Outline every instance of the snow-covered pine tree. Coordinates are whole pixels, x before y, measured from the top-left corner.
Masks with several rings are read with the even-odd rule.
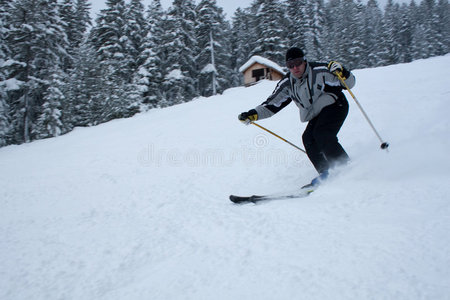
[[[415,1],[411,1],[409,4],[408,9],[409,15],[411,19],[411,24],[413,24],[412,29],[412,37],[410,49],[412,57],[413,60],[418,59],[420,55],[424,54],[419,51],[420,46],[419,45],[420,41],[417,39],[422,38],[417,35],[421,35],[421,32],[420,27],[424,25],[423,24],[419,24],[418,9],[417,5],[416,5]]]
[[[58,136],[67,132],[68,131],[65,127],[62,120],[63,120],[62,113],[65,97],[60,88],[65,88],[64,80],[60,71],[56,68],[52,73],[47,90],[43,94],[43,100],[42,111],[36,122],[36,126],[33,129],[37,138],[45,138]]]
[[[10,51],[7,43],[6,42],[6,38],[8,30],[9,19],[8,10],[8,5],[6,0],[1,0],[0,3],[0,147],[7,145],[9,142],[11,130],[10,113],[7,95],[7,81],[8,73],[6,67],[7,62],[10,55]]]
[[[14,143],[28,142],[35,138],[39,131],[34,130],[37,119],[42,111],[43,95],[49,83],[51,72],[55,67],[61,68],[62,62],[67,55],[68,42],[58,10],[57,0],[16,0],[11,7],[11,28],[8,33],[8,42],[12,54],[11,59],[14,63],[10,75],[17,83],[17,89],[9,94],[10,98],[14,131]]]
[[[233,69],[232,82],[233,86],[242,85],[242,76],[239,72],[239,68],[250,58],[252,50],[253,50],[252,45],[251,22],[251,17],[249,13],[239,7],[235,12],[233,16],[232,25],[231,41],[232,49],[232,57],[231,68]]]
[[[80,58],[83,55],[81,46],[85,39],[88,29],[91,24],[91,20],[89,12],[90,4],[85,0],[65,0],[60,3],[60,18],[64,21],[63,25],[67,36],[69,45],[68,54],[63,63],[63,70],[68,74],[63,77],[66,79],[71,79],[75,72],[75,60]],[[79,91],[79,87],[83,85],[81,82],[72,80],[65,80],[67,83],[63,91],[65,96],[63,108],[64,125],[65,129],[70,130],[75,126],[81,126],[79,120],[81,116],[77,115],[78,111],[77,106],[79,106],[79,93],[74,93],[75,91]]]
[[[260,21],[259,21],[257,17],[260,13],[263,4],[262,4],[264,0],[255,0],[251,3],[250,7],[246,8],[245,11],[246,12],[248,17],[249,23],[248,33],[250,38],[248,42],[249,42],[249,46],[251,50],[250,53],[249,57],[257,54],[259,54],[255,52],[255,50],[258,46],[257,42],[261,35],[261,26],[259,26]]]
[[[340,40],[342,33],[340,32],[342,27],[342,19],[341,0],[331,0],[325,3],[325,22],[324,41],[325,49],[327,49],[325,54],[326,58],[340,61],[342,56],[343,55],[339,52],[340,48],[339,46],[341,42]],[[306,52],[307,56],[310,55]]]
[[[105,69],[110,69],[111,75],[115,75],[121,81],[129,81],[131,75],[133,70],[129,68],[132,63],[132,58],[127,51],[130,47],[130,42],[127,36],[126,27],[127,21],[126,17],[125,0],[107,0],[106,4],[108,8],[101,10],[96,21],[96,25],[92,28],[91,33],[90,40],[97,51],[99,58]]]
[[[87,33],[89,28],[92,24],[90,13],[91,5],[89,0],[75,0],[75,8],[76,32],[74,32],[73,40],[75,43],[75,47],[79,47],[82,42],[84,41],[86,33]]]
[[[11,124],[9,114],[9,106],[7,102],[6,101],[6,95],[4,87],[3,87],[3,83],[0,83],[2,87],[0,87],[0,147],[4,146],[10,143],[9,142],[9,141],[11,129]]]
[[[392,40],[392,36],[389,31],[389,25],[387,25],[385,18],[382,18],[380,24],[380,30],[379,35],[376,36],[377,40],[376,41],[378,46],[376,52],[377,61],[375,66],[382,66],[389,65],[391,60],[391,46],[393,41]]]
[[[353,17],[353,22],[349,24],[350,28],[351,39],[348,51],[349,51],[349,58],[347,67],[352,68],[361,68],[363,65],[367,67],[366,60],[367,54],[366,50],[366,46],[364,37],[364,23],[365,19],[364,10],[364,6],[361,0],[356,0],[356,2],[351,6],[352,10],[351,14]]]
[[[129,42],[125,44],[128,45],[126,49],[130,58],[130,63],[129,68],[132,73],[129,83],[126,86],[127,91],[126,96],[129,107],[136,112],[140,110],[142,105],[143,100],[142,93],[139,91],[138,86],[135,80],[135,75],[144,61],[141,60],[141,54],[144,49],[143,45],[148,32],[148,27],[144,15],[144,7],[141,0],[131,0],[129,4],[126,7],[126,27],[125,32]]]
[[[71,122],[72,126],[89,126],[101,123],[101,118],[104,105],[104,99],[101,93],[103,86],[102,70],[95,50],[90,43],[85,42],[78,47],[79,51],[75,53],[73,67],[70,74],[70,88],[68,95],[71,104],[70,113]]]
[[[163,80],[162,69],[162,62],[164,54],[160,46],[163,40],[164,32],[165,13],[162,7],[160,0],[153,0],[147,10],[146,22],[147,28],[146,30],[147,34],[144,38],[142,48],[139,59],[140,64],[136,73],[134,80],[138,90],[141,94],[143,106],[140,110],[145,110],[157,107],[163,102],[162,95],[162,84]]]
[[[307,19],[305,18],[307,6],[307,0],[286,0],[286,12],[288,24],[287,27],[287,35],[288,47],[298,47],[306,51],[305,40],[305,31]]]
[[[323,38],[324,40],[324,29],[325,25],[324,14],[324,4],[323,0],[309,0],[305,2],[307,3],[306,8],[305,20],[303,21],[304,31],[304,40],[306,52],[308,53],[308,58],[312,60],[323,60],[328,58],[324,45]]]
[[[448,0],[438,0],[436,8],[437,22],[440,26],[438,30],[439,34],[443,37],[442,44],[443,42],[443,47],[442,51],[438,52],[438,55],[442,55],[450,52],[450,4]]]
[[[399,8],[398,4],[393,2],[393,0],[388,0],[385,10],[384,15],[382,27],[383,36],[381,42],[380,40],[381,45],[380,49],[382,50],[383,55],[381,55],[381,58],[384,63],[383,65],[388,65],[395,64],[399,62],[399,43],[398,34],[400,31]]]
[[[128,67],[132,70],[133,74],[143,62],[140,59],[141,52],[143,51],[144,39],[147,37],[148,27],[144,17],[144,7],[141,0],[131,0],[126,9],[126,34],[129,41],[126,45],[128,46],[127,50],[131,58],[131,65]]]
[[[362,67],[367,67],[376,66],[379,61],[377,54],[377,50],[379,46],[377,42],[380,34],[381,27],[382,13],[381,9],[380,9],[376,0],[369,0],[365,8],[364,23],[363,27],[364,31],[363,33],[367,52],[365,52],[366,62],[362,63]]]
[[[233,72],[230,67],[231,63],[231,53],[229,34],[229,26],[225,20],[222,8],[218,7],[215,0],[202,0],[198,5],[196,9],[197,15],[196,38],[199,51],[196,58],[196,64],[199,68],[200,74],[198,86],[200,94],[204,96],[209,96],[222,91],[231,86],[230,76]]]
[[[430,29],[430,36],[428,37],[428,41],[431,45],[431,49],[429,50],[430,56],[442,55],[446,53],[445,48],[445,40],[449,38],[444,35],[446,31],[449,31],[442,25],[445,24],[445,18],[449,16],[444,15],[446,11],[445,6],[441,6],[444,3],[439,2],[440,5],[434,0],[424,0],[423,3],[427,4],[427,9],[431,12],[428,15],[428,26]]]
[[[163,62],[164,70],[164,80],[163,85],[164,97],[168,105],[176,104],[188,101],[198,95],[197,84],[198,73],[195,62],[195,56],[197,52],[197,46],[195,36],[195,22],[196,18],[195,9],[195,4],[193,0],[175,0],[169,9],[166,24],[162,47],[165,54],[165,58]]]
[[[124,0],[107,0],[106,4],[107,8],[101,11],[97,19],[96,24],[91,31],[89,39],[97,53],[100,63],[101,70],[102,86],[98,91],[101,97],[94,97],[96,100],[102,98],[103,113],[99,122],[105,122],[117,118],[129,117],[138,112],[139,107],[134,96],[135,90],[131,85],[134,73],[133,67],[133,57],[128,50],[132,48],[131,43],[126,33],[127,24],[125,4]]]
[[[357,38],[355,30],[356,26],[354,26],[354,18],[356,9],[353,0],[341,0],[338,9],[339,14],[336,21],[337,21],[336,26],[337,32],[335,32],[337,38],[336,43],[334,46],[337,50],[338,60],[345,65],[352,68],[351,63],[353,58],[354,50],[352,50],[353,44],[354,39]]]
[[[60,3],[60,16],[63,21],[63,27],[65,31],[68,41],[69,45],[68,51],[69,55],[64,62],[63,70],[67,71],[72,67],[72,63],[73,55],[78,52],[78,46],[82,43],[88,28],[91,24],[90,13],[89,15],[90,4],[85,0],[65,0]]]
[[[284,20],[284,13],[283,6],[279,0],[262,0],[261,4],[261,8],[256,16],[257,24],[257,32],[259,33],[253,53],[267,58],[275,62],[282,64],[284,61],[284,57],[287,46],[285,43],[287,35],[286,36],[286,31],[281,20]]]
[[[412,61],[412,36],[413,32],[412,15],[409,8],[406,4],[402,4],[399,10],[400,14],[400,30],[398,34],[398,38],[399,46],[398,45],[399,53],[399,61],[403,63],[410,62]]]

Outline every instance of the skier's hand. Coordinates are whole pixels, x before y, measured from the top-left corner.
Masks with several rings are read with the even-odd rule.
[[[350,76],[350,72],[345,68],[339,62],[335,61],[330,61],[328,65],[328,67],[329,71],[335,75],[339,75],[338,74],[342,76],[344,80]]]
[[[244,112],[239,115],[238,118],[241,122],[247,125],[248,125],[252,122],[257,120],[258,119],[258,115],[255,109],[253,109],[247,112]]]

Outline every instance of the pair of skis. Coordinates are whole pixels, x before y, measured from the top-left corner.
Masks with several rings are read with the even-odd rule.
[[[282,193],[266,195],[239,196],[234,195],[230,195],[229,198],[233,203],[238,204],[252,203],[256,204],[256,203],[264,201],[277,200],[286,199],[301,198],[306,197],[314,191],[314,188],[311,186],[305,186],[298,191],[286,193]]]

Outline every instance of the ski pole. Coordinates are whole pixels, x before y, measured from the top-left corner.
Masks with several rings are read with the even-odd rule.
[[[278,138],[292,146],[306,154],[306,151],[300,148],[294,144],[283,138],[273,132],[262,126],[254,122],[252,122],[250,123],[262,129]]]
[[[352,97],[363,114],[369,124],[380,141],[381,143],[380,149],[386,149],[390,146],[389,145],[388,143],[383,141],[383,140],[377,131],[359,102],[356,97],[348,86],[345,82],[343,76],[342,78],[342,73],[337,73],[336,75],[343,85],[345,87]]]

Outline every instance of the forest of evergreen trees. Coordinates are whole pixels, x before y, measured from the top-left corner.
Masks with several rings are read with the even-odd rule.
[[[77,126],[91,126],[117,118],[129,117],[139,112],[189,101],[197,96],[208,96],[241,84],[242,76],[237,70],[253,55],[261,55],[283,65],[286,48],[295,45],[306,50],[308,59],[326,61],[334,58],[352,69],[395,64],[448,53],[450,48],[450,13],[448,0],[426,0],[399,5],[390,0],[385,8],[381,9],[375,0],[364,3],[360,0],[255,0],[247,9],[238,9],[229,22],[215,0],[175,0],[167,10],[163,9],[159,0],[153,0],[149,7],[144,7],[141,0],[106,0],[107,8],[101,11],[94,22],[90,19],[90,7],[87,0],[0,0],[0,146],[22,143],[67,133]]]

